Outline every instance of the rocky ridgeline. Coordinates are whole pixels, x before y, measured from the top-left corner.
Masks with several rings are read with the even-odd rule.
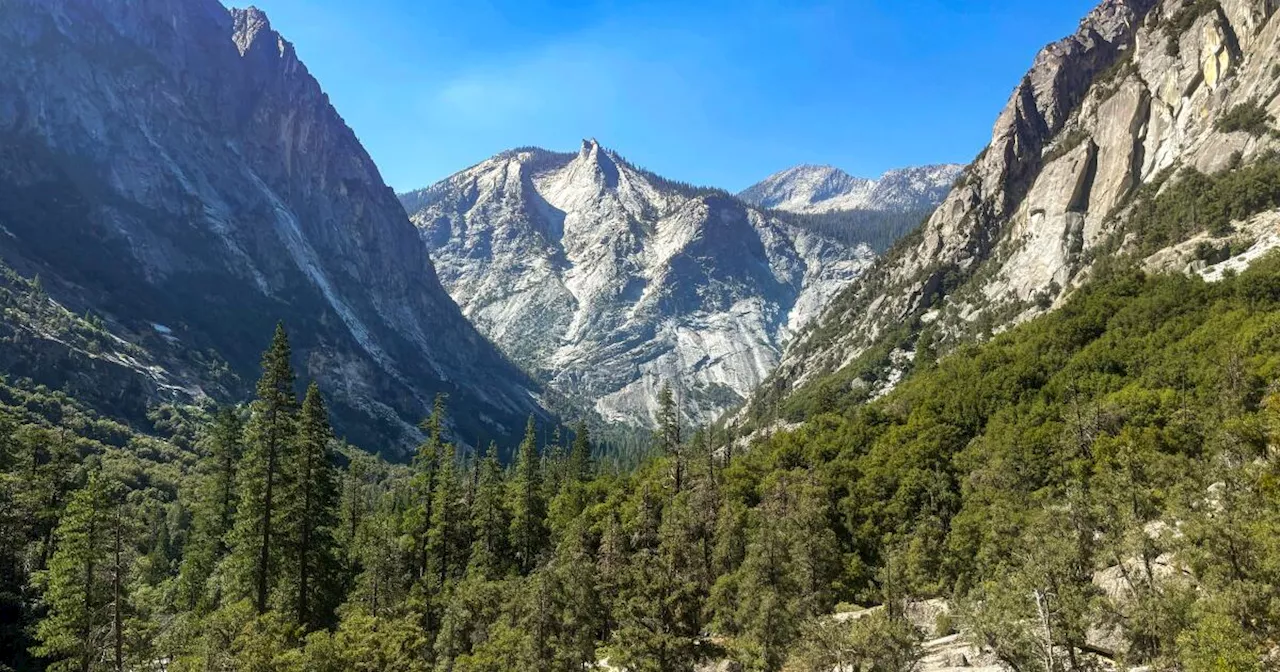
[[[1275,132],[1239,128],[1222,121],[1253,106],[1274,117],[1280,110],[1280,27],[1274,0],[1105,0],[1084,19],[1075,34],[1044,49],[1015,90],[993,128],[991,143],[962,174],[955,188],[920,231],[880,260],[789,348],[769,389],[792,389],[844,367],[905,324],[913,333],[928,328],[937,348],[1050,310],[1068,291],[1088,280],[1095,260],[1138,243],[1131,237],[1116,241],[1141,187],[1176,182],[1183,167],[1209,174],[1249,162],[1276,148]],[[910,351],[894,360],[909,362]]]
[[[791,168],[775,174],[740,193],[739,197],[753,205],[801,214],[818,214],[838,211],[913,212],[933,208],[945,197],[964,167],[952,164],[913,167],[889,171],[877,179],[857,178],[835,167],[804,165]]]

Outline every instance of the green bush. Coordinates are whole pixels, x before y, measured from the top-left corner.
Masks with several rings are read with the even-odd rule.
[[[1218,237],[1231,232],[1231,223],[1280,206],[1280,160],[1274,155],[1266,155],[1248,166],[1213,175],[1206,175],[1194,170],[1187,170],[1174,182],[1161,191],[1158,183],[1152,183],[1140,191],[1133,211],[1126,225],[1126,232],[1138,234],[1138,253],[1146,254],[1183,241],[1203,231],[1208,231]]]
[[[1215,129],[1222,133],[1245,132],[1255,137],[1259,137],[1266,134],[1275,120],[1255,99],[1236,105],[1218,120],[1215,124]]]
[[[934,628],[934,636],[939,638],[948,636],[957,632],[953,617],[949,612],[941,612],[935,617]]]

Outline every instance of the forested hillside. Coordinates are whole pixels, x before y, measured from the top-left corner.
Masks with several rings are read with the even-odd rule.
[[[587,436],[545,441],[532,423],[512,465],[461,455],[444,437],[445,399],[423,426],[428,437],[410,466],[392,466],[334,442],[323,401],[312,387],[299,402],[286,335],[280,330],[264,358],[257,398],[247,409],[154,414],[156,439],[94,417],[60,394],[8,383],[0,428],[3,663],[14,669],[330,670],[577,670],[601,660],[628,670],[688,670],[701,660],[729,659],[749,670],[899,669],[918,655],[922,632],[903,617],[905,601],[940,596],[957,605],[935,628],[959,632],[1017,670],[1081,669],[1101,651],[1123,664],[1192,671],[1264,669],[1280,624],[1280,512],[1275,501],[1280,462],[1273,448],[1280,425],[1280,257],[1218,282],[1117,270],[1077,293],[1062,309],[937,361],[921,359],[914,375],[887,396],[862,406],[835,394],[808,424],[741,447],[684,426],[665,398],[655,456],[633,472],[599,468]],[[870,617],[843,621],[828,618],[851,603],[891,607]]]
[[[1257,230],[1255,215],[1276,207],[1275,152],[1280,149],[1274,120],[1280,112],[1280,21],[1270,0],[1104,0],[1084,17],[1075,33],[1042,49],[994,122],[990,143],[965,170],[945,200],[921,226],[886,252],[789,346],[773,375],[753,396],[748,419],[772,421],[774,414],[797,418],[797,396],[809,396],[820,386],[863,378],[880,394],[905,374],[918,341],[943,353],[1054,309],[1119,256],[1168,250],[1207,230],[1215,239],[1231,229]],[[1275,244],[1268,235],[1224,252],[1254,258]],[[1193,246],[1168,255],[1169,269],[1199,263]],[[1223,249],[1225,240],[1204,241]]]

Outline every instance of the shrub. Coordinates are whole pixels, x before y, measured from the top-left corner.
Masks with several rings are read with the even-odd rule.
[[[1274,119],[1255,99],[1236,105],[1218,120],[1215,125],[1216,130],[1224,133],[1245,132],[1255,137],[1262,136],[1269,131]]]
[[[935,619],[934,628],[934,636],[939,638],[948,636],[957,632],[952,615],[948,612],[939,612]]]
[[[1280,159],[1269,154],[1249,165],[1210,176],[1193,170],[1185,171],[1179,179],[1161,191],[1154,184],[1142,189],[1126,228],[1139,236],[1138,253],[1150,253],[1185,240],[1202,231],[1207,231],[1219,237],[1231,232],[1231,223],[1280,206]]]

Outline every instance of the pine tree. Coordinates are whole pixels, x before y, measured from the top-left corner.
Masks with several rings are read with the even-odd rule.
[[[28,542],[29,521],[19,502],[23,481],[17,472],[18,450],[14,435],[16,426],[7,415],[0,415],[0,669],[10,668],[18,669],[26,662],[22,658],[27,647],[25,631],[27,613],[24,595],[28,581],[23,552]]]
[[[606,609],[600,597],[595,560],[591,552],[591,536],[586,519],[580,516],[558,547],[551,570],[556,578],[558,614],[557,636],[553,644],[556,669],[571,670],[587,669],[597,661],[596,650],[597,638],[605,627]]]
[[[445,395],[441,394],[435,397],[432,414],[421,424],[428,437],[419,447],[413,462],[415,472],[413,482],[416,500],[409,513],[408,522],[415,545],[417,577],[422,578],[427,575],[429,562],[428,544],[440,458],[443,448],[444,412]]]
[[[121,492],[99,473],[94,472],[85,487],[73,494],[55,534],[57,549],[51,557],[48,570],[41,579],[50,613],[37,625],[36,638],[40,642],[33,652],[52,661],[49,667],[53,672],[111,670],[121,672],[126,669],[125,622],[129,598],[127,568],[131,559],[132,529]]]
[[[536,426],[532,415],[528,420],[525,437],[519,447],[515,475],[511,483],[512,516],[511,529],[511,542],[516,560],[522,573],[527,574],[533,570],[545,546],[547,535],[545,524],[546,506],[543,498],[539,456],[536,437]]]
[[[54,548],[53,539],[60,515],[70,494],[83,480],[83,469],[79,451],[73,438],[65,428],[51,429],[34,425],[24,425],[16,431],[17,472],[23,481],[16,498],[32,527],[32,535],[39,546],[35,564],[37,570],[46,568]]]
[[[568,455],[562,443],[562,437],[560,427],[556,426],[553,431],[550,443],[545,446],[542,452],[543,458],[543,474],[544,500],[549,501],[557,495],[568,481]]]
[[[228,552],[227,537],[233,526],[238,502],[237,471],[243,450],[242,446],[243,428],[237,413],[234,408],[224,408],[217,415],[202,446],[205,453],[199,468],[202,476],[193,513],[192,533],[185,547],[178,583],[179,601],[186,609],[204,612],[216,606],[220,596],[208,592],[208,583],[217,564]]]
[[[617,611],[617,624],[612,636],[618,654],[616,662],[626,669],[643,672],[691,671],[702,655],[699,642],[702,599],[695,574],[694,548],[687,548],[686,532],[689,514],[685,497],[676,497],[669,506],[658,533],[658,548],[638,548],[628,570]]]
[[[757,511],[743,562],[733,577],[717,585],[715,624],[718,630],[732,637],[736,657],[749,669],[778,670],[787,659],[789,648],[798,637],[803,624],[810,618],[830,611],[829,586],[838,570],[835,540],[825,524],[825,498],[822,489],[785,472],[772,485]]]
[[[485,456],[476,467],[476,491],[472,502],[471,521],[473,540],[467,572],[491,580],[501,578],[509,566],[509,553],[508,536],[511,519],[504,497],[504,484],[502,467],[498,459],[496,444],[491,444]]]
[[[299,419],[288,490],[283,505],[282,535],[291,547],[290,601],[298,624],[309,630],[330,626],[339,597],[341,582],[334,532],[337,523],[338,501],[337,476],[330,447],[333,439],[326,408],[317,385],[313,382],[307,390]]]
[[[455,448],[452,444],[445,444],[440,460],[432,510],[432,516],[428,541],[428,554],[432,568],[432,579],[435,583],[437,593],[443,592],[451,580],[460,576],[467,563],[466,557],[469,541],[466,526],[468,517],[462,483],[457,472]]]
[[[659,394],[658,427],[658,441],[661,452],[666,455],[672,457],[674,487],[675,493],[679,493],[683,490],[685,465],[682,453],[682,426],[679,406],[673,395],[671,385],[667,382],[661,389]]]
[[[596,556],[596,574],[598,578],[596,589],[605,606],[600,636],[600,641],[609,641],[616,626],[613,610],[621,604],[628,573],[628,560],[631,554],[626,533],[616,511],[610,511],[601,525],[602,529],[599,546]]]
[[[571,478],[579,482],[589,481],[593,474],[594,468],[592,461],[592,448],[589,430],[584,422],[579,422],[574,431],[575,436],[569,458],[569,473]]]
[[[266,613],[272,593],[281,578],[281,566],[286,552],[280,540],[283,496],[289,487],[288,470],[294,445],[297,403],[294,388],[294,373],[290,362],[291,352],[284,326],[280,323],[262,361],[263,374],[257,385],[257,397],[251,406],[251,416],[246,431],[246,450],[237,474],[240,494],[231,541],[231,568],[236,591],[251,599],[258,613]]]
[[[362,548],[367,541],[366,535],[367,529],[366,522],[375,509],[371,481],[377,463],[372,456],[354,454],[342,478],[341,499],[339,521],[335,535],[338,545],[341,550],[340,555],[347,569],[346,574],[348,580],[355,578],[362,570],[361,562]]]
[[[355,583],[355,588],[349,605],[357,605],[366,613],[376,618],[397,612],[406,599],[411,578],[416,575],[416,570],[410,562],[409,555],[403,552],[400,546],[399,524],[391,502],[385,501],[366,518],[360,536],[362,543],[354,552],[362,569]]]

